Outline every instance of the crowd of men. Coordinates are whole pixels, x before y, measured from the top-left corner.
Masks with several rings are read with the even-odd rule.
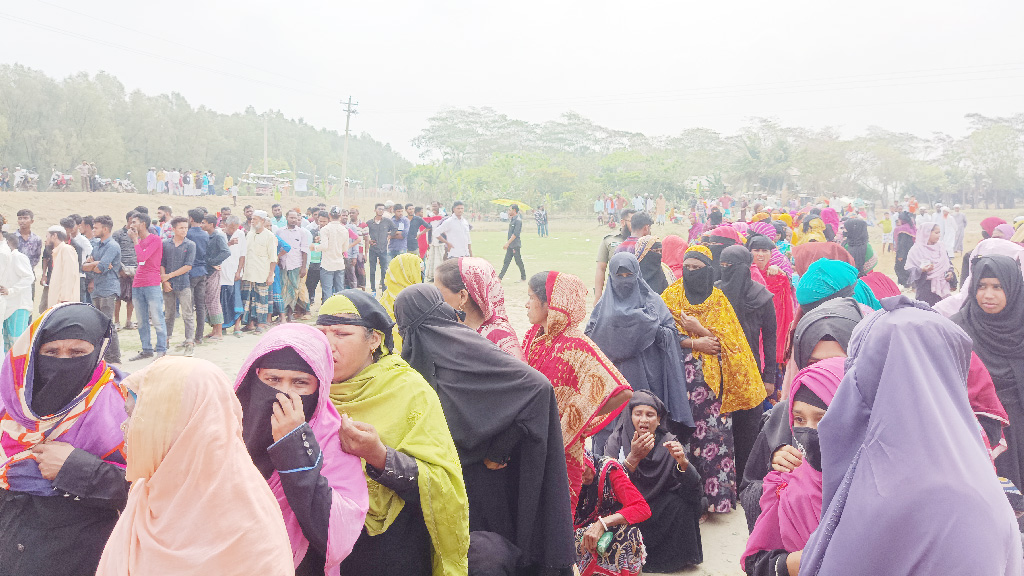
[[[4,226],[11,252],[24,256],[31,278],[6,280],[11,287],[21,281],[28,289],[27,297],[0,294],[9,306],[25,310],[5,327],[6,350],[28,325],[36,290],[42,290],[37,312],[69,300],[91,303],[112,320],[119,330],[138,330],[142,348],[130,361],[161,357],[171,348],[175,322],[179,317],[185,327],[176,348],[189,357],[204,340],[221,340],[229,330],[234,337],[265,332],[270,324],[307,318],[319,288],[320,302],[348,287],[382,293],[390,260],[409,251],[423,259],[423,277],[432,279],[433,271],[444,259],[472,255],[471,225],[464,216],[464,204],[456,200],[449,214],[436,200],[428,207],[389,202],[376,204],[373,214],[363,220],[357,207],[343,208],[322,203],[303,210],[274,203],[269,214],[248,204],[236,215],[228,205],[215,212],[199,206],[179,215],[163,204],[151,215],[148,206],[139,205],[116,220],[110,216],[68,215],[41,236],[32,231],[36,216],[31,209],[18,210],[16,232],[13,223]],[[507,264],[514,258],[523,271],[519,250],[522,221],[516,207],[510,226]],[[114,364],[123,361],[116,333],[104,359]]]

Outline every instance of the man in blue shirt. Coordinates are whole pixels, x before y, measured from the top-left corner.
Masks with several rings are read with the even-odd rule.
[[[113,320],[114,310],[121,288],[119,274],[122,266],[120,245],[112,239],[113,222],[110,216],[103,215],[93,219],[94,247],[93,251],[82,266],[93,286],[91,303],[104,315]],[[119,364],[121,360],[117,333],[115,330],[103,357],[106,362]]]
[[[388,245],[388,250],[389,260],[393,259],[407,251],[407,241],[406,237],[410,225],[410,221],[404,210],[396,205],[395,212],[393,220],[397,229],[391,233]]]
[[[195,311],[195,327],[194,344],[202,344],[203,335],[206,321],[206,292],[205,288],[207,276],[206,258],[207,248],[211,236],[201,228],[207,211],[203,208],[194,208],[188,211],[188,217],[189,227],[187,236],[196,246],[194,262],[189,274],[189,280],[192,293],[193,306]]]
[[[176,312],[180,305],[180,312],[184,323],[185,339],[183,346],[185,356],[192,356],[194,352],[195,321],[192,290],[188,275],[194,265],[196,249],[195,243],[186,237],[189,229],[188,218],[176,217],[171,222],[174,237],[163,240],[163,247],[161,265],[161,276],[164,299],[164,308],[167,342],[172,338]]]

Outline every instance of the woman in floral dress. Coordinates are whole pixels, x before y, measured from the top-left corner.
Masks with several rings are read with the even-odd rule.
[[[693,418],[696,428],[688,443],[691,459],[702,478],[709,511],[720,513],[730,512],[737,504],[737,471],[732,426],[732,412],[754,408],[765,399],[766,394],[757,365],[737,318],[727,298],[714,284],[715,275],[710,250],[702,245],[689,248],[685,255],[683,277],[671,285],[662,296],[676,320],[682,339],[686,379]]]

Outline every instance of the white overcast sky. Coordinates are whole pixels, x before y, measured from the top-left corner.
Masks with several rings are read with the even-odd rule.
[[[654,135],[671,135],[694,126],[731,133],[751,116],[775,117],[783,123],[811,127],[837,126],[852,136],[872,125],[928,136],[937,131],[960,135],[966,131],[965,113],[1008,115],[1024,112],[1024,0],[1011,0],[711,1],[560,1],[556,0],[395,2],[360,1],[177,0],[173,2],[24,0],[0,4],[0,63],[20,63],[59,78],[80,71],[114,73],[127,87],[151,94],[178,91],[192,103],[223,112],[273,108],[321,127],[344,129],[341,100],[351,94],[359,104],[352,130],[367,132],[415,160],[418,152],[409,144],[436,111],[450,106],[489,106],[515,117],[541,123],[571,109],[604,126]]]

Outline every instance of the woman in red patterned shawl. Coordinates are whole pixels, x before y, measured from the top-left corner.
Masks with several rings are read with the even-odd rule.
[[[523,346],[526,361],[549,379],[554,387],[562,431],[571,496],[571,507],[575,510],[582,484],[584,452],[584,441],[614,419],[632,396],[632,389],[614,365],[583,332],[581,325],[586,316],[587,289],[579,278],[570,274],[555,272],[541,272],[530,279],[526,309],[532,327],[526,335]]]
[[[474,257],[463,257],[447,260],[436,269],[434,283],[444,299],[459,315],[461,321],[498,346],[501,350],[518,359],[523,360],[523,354],[518,338],[507,316],[504,292],[496,271],[491,264],[482,258]]]

